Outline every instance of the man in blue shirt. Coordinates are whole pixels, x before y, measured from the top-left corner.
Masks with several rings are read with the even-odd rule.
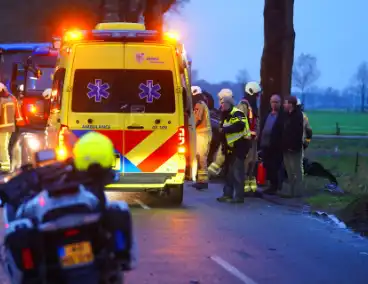
[[[282,148],[283,119],[284,115],[281,109],[281,99],[279,95],[275,94],[270,98],[271,110],[269,113],[261,122],[259,140],[259,144],[262,155],[262,157],[268,180],[270,181],[270,187],[262,193],[269,194],[276,194],[277,191],[281,189],[281,170],[283,157]]]

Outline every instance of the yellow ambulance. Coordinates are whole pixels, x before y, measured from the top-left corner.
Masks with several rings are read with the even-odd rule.
[[[192,177],[196,167],[195,152],[195,133],[190,86],[190,70],[184,47],[173,34],[159,34],[155,31],[147,31],[143,24],[125,23],[100,23],[92,31],[73,30],[67,31],[64,36],[54,76],[53,84],[51,113],[46,131],[46,139],[49,147],[56,148],[60,161],[70,156],[73,142],[90,130],[104,134],[112,140],[116,153],[116,162],[114,166],[116,173],[116,182],[108,186],[108,190],[149,191],[167,193],[172,203],[178,204],[182,202],[185,177]]]

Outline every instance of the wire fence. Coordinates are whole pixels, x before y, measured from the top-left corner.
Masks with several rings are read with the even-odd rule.
[[[346,138],[331,136],[325,136],[321,137],[315,137],[304,155],[312,161],[319,162],[336,177],[341,187],[344,191],[356,194],[364,194],[368,193],[368,139],[360,137],[352,137]]]

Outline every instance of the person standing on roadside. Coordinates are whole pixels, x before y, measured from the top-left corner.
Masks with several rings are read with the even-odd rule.
[[[223,191],[223,195],[216,200],[220,202],[239,203],[244,203],[245,159],[251,145],[250,141],[251,137],[248,120],[244,113],[234,106],[235,103],[231,89],[222,89],[219,94],[221,108],[223,120],[220,130],[224,137],[224,145],[222,145],[222,150],[225,155],[225,171],[226,175],[225,184]]]
[[[197,174],[197,182],[192,185],[198,190],[207,189],[208,187],[208,178],[207,159],[209,151],[212,138],[212,130],[209,110],[206,104],[202,95],[202,91],[200,87],[196,86],[192,86],[193,104],[194,110],[194,114],[196,126],[197,155],[199,163]]]
[[[11,135],[15,132],[16,125],[15,114],[16,110],[16,106],[6,86],[2,83],[0,83],[0,172],[9,172],[11,163],[10,158],[9,143]]]
[[[255,165],[258,159],[257,154],[257,140],[258,118],[258,112],[255,104],[257,99],[260,95],[262,90],[260,85],[256,82],[250,82],[245,85],[245,92],[244,97],[237,106],[239,110],[243,111],[248,120],[251,136],[251,147],[246,158],[245,163],[245,170],[246,174],[244,191],[246,196],[256,196],[260,194],[257,191],[257,182],[254,173]]]
[[[310,125],[308,117],[304,111],[304,107],[299,98],[297,100],[297,108],[302,112],[303,116],[303,140],[302,138],[303,144],[303,150],[306,150],[308,147],[311,141],[313,133],[311,125]]]
[[[266,172],[270,185],[263,193],[273,195],[277,193],[277,191],[281,189],[281,170],[283,158],[282,147],[282,140],[284,124],[284,115],[281,106],[281,99],[279,95],[275,94],[271,96],[270,103],[271,109],[267,116],[260,122],[259,143],[262,158]]]
[[[288,178],[288,188],[283,188],[284,193],[281,196],[288,197],[301,197],[303,190],[303,165],[302,161],[303,157],[303,139],[304,127],[303,122],[304,120],[302,111],[297,106],[297,98],[294,96],[290,96],[284,99],[284,109],[286,113],[282,143],[283,151],[283,159]]]

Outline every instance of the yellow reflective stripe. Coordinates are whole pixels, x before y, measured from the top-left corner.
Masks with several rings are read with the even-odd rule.
[[[241,121],[245,124],[244,129],[243,131],[236,133],[226,134],[225,136],[228,144],[231,148],[233,145],[233,143],[242,138],[249,139],[251,138],[251,134],[249,130],[249,125],[247,117],[240,119],[237,117],[232,117],[228,120],[225,120],[223,124],[224,127],[230,126],[236,123],[237,122]],[[240,111],[240,110],[234,107],[231,112],[232,113],[229,114],[234,115],[235,112]]]
[[[210,112],[206,104],[203,105],[205,105],[205,109],[206,115],[205,113],[206,117],[207,127],[208,129],[212,129],[210,114]]]
[[[211,163],[208,169],[212,169],[212,168],[217,170],[221,167],[218,165],[214,162],[215,163]]]
[[[243,121],[241,120],[237,117],[234,117],[230,118],[229,122],[230,120],[230,124],[233,124],[240,121]]]
[[[240,139],[244,136],[242,132],[238,133],[234,133],[226,135],[226,138],[229,146],[232,146],[233,143]]]

